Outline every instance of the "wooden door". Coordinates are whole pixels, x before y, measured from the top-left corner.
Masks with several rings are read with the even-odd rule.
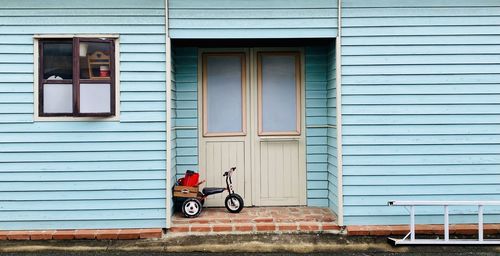
[[[253,166],[252,170],[253,178],[253,196],[255,205],[264,206],[297,205],[306,205],[306,176],[305,153],[304,116],[304,91],[301,60],[302,56],[300,51],[285,52],[281,51],[267,51],[255,50],[254,61],[255,86],[252,91],[252,106],[255,106],[252,117]]]
[[[202,77],[199,87],[200,131],[199,136],[200,174],[207,179],[206,186],[215,187],[225,186],[225,182],[222,172],[233,166],[238,167],[233,181],[236,192],[243,196],[246,206],[269,206],[306,205],[306,168],[305,164],[304,97],[302,51],[274,51],[234,49],[230,51],[213,50],[200,52],[200,73]],[[226,194],[210,196],[206,202],[206,206],[223,206]]]
[[[199,86],[199,107],[201,114],[199,120],[201,129],[199,136],[200,174],[206,181],[205,187],[226,187],[225,179],[222,175],[227,170],[233,166],[237,167],[233,180],[235,191],[244,198],[246,204],[251,206],[250,143],[247,127],[249,117],[247,113],[249,101],[248,84],[248,58],[246,50],[235,50],[221,52],[205,51],[200,53],[200,62],[202,80]],[[226,193],[210,196],[206,202],[206,206],[223,206]]]

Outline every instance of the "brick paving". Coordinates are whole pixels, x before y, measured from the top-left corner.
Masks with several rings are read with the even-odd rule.
[[[352,236],[378,236],[401,235],[406,235],[409,231],[409,225],[367,225],[365,226],[347,226],[347,235]],[[455,224],[450,226],[449,230],[451,235],[474,235],[478,233],[478,228],[477,224]],[[417,235],[444,235],[444,229],[443,225],[428,225],[416,224],[415,229]],[[484,224],[484,235],[496,235],[500,234],[500,224]]]
[[[175,214],[172,221],[172,226],[168,233],[185,235],[190,234],[229,233],[257,233],[261,232],[282,233],[317,232],[323,232],[338,233],[341,229],[336,223],[336,216],[330,209],[318,207],[250,207],[243,209],[241,213],[235,214],[230,213],[224,208],[205,208],[198,218],[186,218],[180,213]]]
[[[72,240],[76,239],[83,240],[81,239],[90,240],[125,240],[142,239],[161,238],[163,235],[163,229],[108,229],[104,230],[92,229],[80,229],[78,230],[51,230],[29,231],[0,231],[0,240]]]

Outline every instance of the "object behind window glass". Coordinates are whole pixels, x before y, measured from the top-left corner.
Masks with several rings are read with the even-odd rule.
[[[110,79],[110,66],[111,44],[107,42],[100,43],[98,42],[80,42],[80,55],[80,79]]]
[[[47,79],[50,77],[58,77],[58,79],[63,79],[70,80],[73,78],[72,51],[72,42],[68,41],[69,42],[45,42],[43,45],[43,78]]]

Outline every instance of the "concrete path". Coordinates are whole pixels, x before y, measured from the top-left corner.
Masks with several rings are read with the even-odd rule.
[[[151,240],[118,240],[106,241],[86,240],[12,241],[0,241],[0,255],[164,255],[168,253],[180,253],[170,255],[202,255],[190,252],[206,252],[219,253],[214,255],[260,255],[266,253],[283,253],[269,255],[293,255],[293,253],[299,253],[323,255],[360,255],[396,255],[410,253],[407,255],[500,255],[500,246],[433,246],[393,247],[388,244],[385,238],[375,237],[350,237],[328,234],[258,234],[254,235],[224,235],[169,237],[165,239]],[[259,254],[247,254],[253,252]]]
[[[47,252],[43,253],[14,253],[0,254],[0,255],[5,256],[77,256],[116,256],[186,256],[200,256],[204,255],[215,256],[256,256],[260,255],[273,256],[287,256],[292,255],[301,256],[306,254],[293,253],[267,253],[263,254],[259,253],[160,253],[138,252],[91,252],[69,253],[58,252],[60,253]],[[335,256],[372,256],[392,255],[425,256],[450,256],[454,255],[459,256],[495,256],[499,254],[491,252],[487,253],[466,252],[460,253],[393,253],[350,252],[351,253],[334,253]],[[332,253],[314,253],[312,254],[307,254],[313,256],[332,256]]]

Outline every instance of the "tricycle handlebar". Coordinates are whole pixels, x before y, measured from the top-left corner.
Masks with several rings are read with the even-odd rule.
[[[231,167],[233,168],[229,168],[231,169],[225,172],[224,173],[223,175],[224,177],[229,175],[230,177],[230,173],[234,172],[236,169],[236,167]]]

